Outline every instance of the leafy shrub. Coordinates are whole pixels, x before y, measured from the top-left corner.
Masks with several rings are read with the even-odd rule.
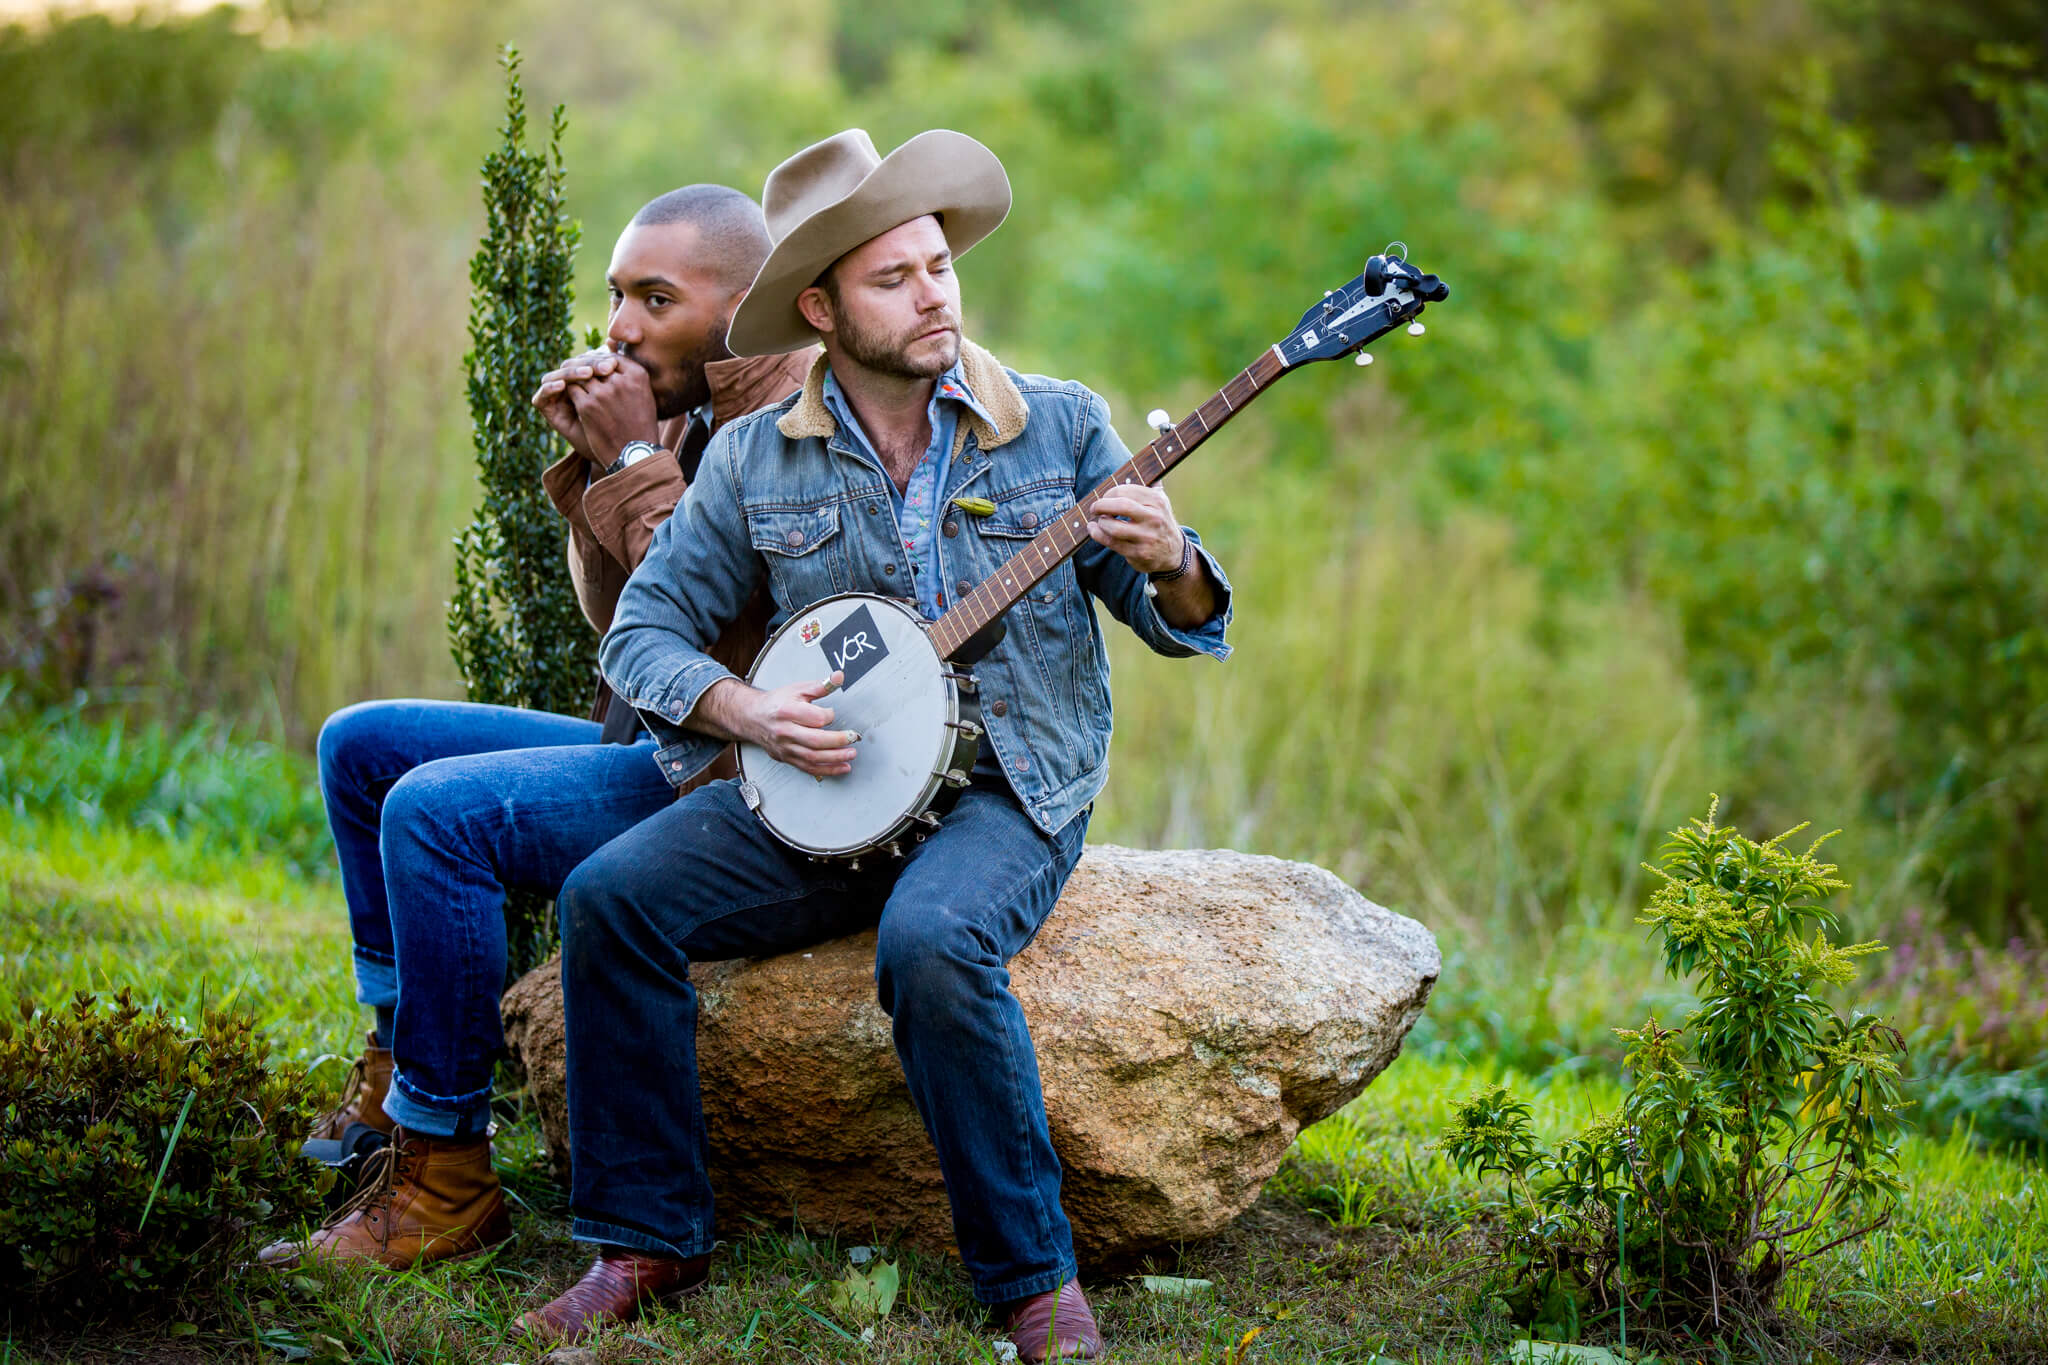
[[[447,627],[470,701],[578,714],[587,708],[596,678],[595,643],[577,604],[561,550],[564,527],[540,483],[541,472],[563,451],[563,445],[529,401],[542,376],[570,353],[571,266],[580,231],[566,212],[561,142],[566,128],[565,108],[555,106],[546,153],[526,149],[527,115],[516,50],[501,54],[508,84],[501,144],[484,159],[482,170],[487,227],[471,262],[470,351],[464,361],[482,499],[472,523],[458,535]],[[519,890],[507,899],[509,971],[521,974],[547,955],[554,937],[547,899]]]
[[[1768,1308],[1786,1270],[1885,1224],[1900,1186],[1892,1140],[1902,1125],[1897,1032],[1874,1016],[1838,1014],[1822,995],[1854,977],[1854,960],[1881,944],[1835,945],[1827,937],[1838,925],[1824,900],[1845,885],[1811,848],[1800,854],[1714,824],[1717,800],[1706,818],[1674,832],[1663,849],[1661,880],[1640,920],[1662,938],[1665,972],[1678,979],[1698,973],[1699,1005],[1681,1026],[1623,1030],[1632,1082],[1620,1107],[1548,1151],[1538,1144],[1525,1106],[1499,1085],[1462,1103],[1441,1144],[1458,1169],[1497,1172],[1506,1180],[1510,1227],[1507,1302],[1520,1318],[1571,1331],[1584,1319],[1631,1308],[1672,1329],[1721,1331]]]
[[[454,653],[472,701],[579,713],[588,706],[595,679],[595,644],[575,600],[562,552],[565,529],[540,484],[540,475],[564,447],[529,401],[542,376],[570,353],[571,263],[579,232],[566,211],[560,142],[566,127],[565,110],[557,105],[545,154],[525,148],[527,119],[516,51],[503,56],[508,83],[501,145],[485,158],[482,169],[487,227],[471,263],[470,353],[464,358],[482,498],[474,521],[459,534],[448,625]]]
[[[0,1019],[0,1295],[52,1307],[113,1293],[128,1298],[214,1280],[244,1259],[255,1223],[308,1213],[318,1204],[314,1172],[296,1150],[315,1113],[317,1097],[299,1069],[267,1067],[268,1046],[247,1017],[209,1010],[197,1031],[159,1007],[145,1013],[125,991],[106,1008],[82,993],[66,1006],[39,1012],[22,1000],[20,1023]]]

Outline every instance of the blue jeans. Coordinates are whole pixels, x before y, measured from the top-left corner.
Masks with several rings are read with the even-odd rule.
[[[956,1240],[980,1300],[998,1303],[1057,1288],[1076,1273],[1070,1226],[1059,1204],[1060,1167],[1051,1145],[1033,1044],[1004,963],[1030,943],[1083,850],[1086,810],[1050,837],[1034,825],[1001,779],[977,779],[934,833],[899,862],[872,859],[858,872],[805,859],[774,840],[728,780],[698,789],[616,839],[576,868],[560,892],[574,1237],[679,1257],[706,1253],[715,1242],[696,1060],[696,995],[689,976],[690,962],[778,954],[877,926],[875,981],[910,1091],[936,1150],[951,1204]]]
[[[597,723],[507,707],[411,700],[362,703],[333,714],[318,736],[318,768],[349,909],[359,1001],[396,1012],[390,1045],[397,1065],[385,1112],[409,1130],[442,1137],[474,1137],[487,1129],[493,1067],[503,1044],[499,1008],[507,961],[503,907],[508,887],[554,896],[569,873],[591,852],[673,802],[673,792],[656,765],[651,744],[599,745]]]

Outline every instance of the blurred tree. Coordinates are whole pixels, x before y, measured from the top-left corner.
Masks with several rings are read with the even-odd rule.
[[[1987,49],[2003,48],[2021,55],[2038,69],[2048,61],[2048,0],[1820,0],[1822,9],[1846,36],[1856,57],[1839,83],[1839,113],[1867,132],[1873,153],[1867,170],[1870,187],[1891,198],[1928,196],[1942,188],[1939,158],[1951,144],[1994,144],[2008,137],[2012,112],[1968,74]]]
[[[234,11],[224,7],[181,23],[118,22],[101,15],[82,16],[40,32],[14,25],[0,31],[0,126],[0,186],[20,172],[23,155],[33,153],[39,173],[64,164],[117,162],[129,174],[159,175],[168,159],[210,136],[236,92],[237,83],[261,52],[255,37],[238,31]]]
[[[1941,190],[1938,155],[1952,144],[1985,144],[2001,138],[2000,110],[1962,74],[1986,47],[2006,47],[2048,59],[2048,1],[2020,0],[1715,0],[1677,6],[1657,0],[1608,0],[1595,8],[1600,62],[1575,104],[1609,194],[1623,203],[1669,203],[1689,178],[1700,178],[1734,209],[1747,214],[1772,195],[1797,194],[1800,184],[1777,173],[1768,152],[1776,133],[1776,106],[1796,94],[1806,71],[1816,64],[1832,70],[1830,112],[1861,132],[1872,150],[1862,167],[1863,184],[1884,199],[1925,199]]]

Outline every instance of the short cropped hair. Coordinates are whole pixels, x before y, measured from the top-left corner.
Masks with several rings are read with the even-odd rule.
[[[746,193],[717,184],[693,184],[673,190],[647,202],[631,220],[634,227],[686,222],[697,228],[701,257],[698,263],[713,270],[723,282],[736,290],[750,285],[772,248],[762,210]]]

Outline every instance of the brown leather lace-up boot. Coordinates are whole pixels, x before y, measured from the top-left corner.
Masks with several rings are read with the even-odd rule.
[[[383,1102],[391,1085],[394,1066],[392,1050],[377,1046],[376,1035],[373,1029],[367,1034],[364,1052],[355,1062],[346,1081],[338,1107],[319,1122],[308,1136],[312,1140],[336,1140],[344,1138],[351,1123],[360,1123],[389,1136],[397,1125],[384,1111]]]
[[[281,1269],[313,1262],[370,1262],[395,1270],[477,1254],[510,1238],[511,1226],[502,1191],[492,1164],[489,1138],[459,1141],[412,1134],[397,1128],[390,1145],[371,1156],[372,1166],[357,1194],[303,1242],[280,1241],[261,1250],[259,1264]]]

